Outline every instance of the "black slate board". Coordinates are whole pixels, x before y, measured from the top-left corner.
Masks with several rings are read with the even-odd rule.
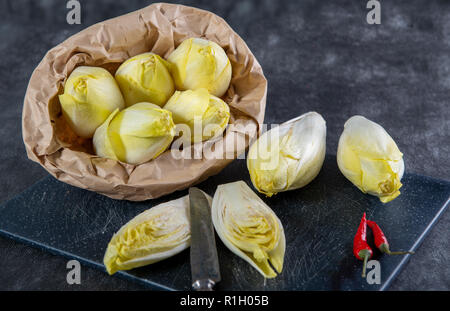
[[[383,205],[377,198],[363,194],[342,176],[337,167],[335,156],[327,156],[322,170],[318,177],[305,188],[279,194],[271,198],[263,198],[281,219],[286,233],[287,246],[283,273],[276,278],[267,281],[249,265],[226,249],[216,236],[223,281],[218,286],[218,290],[382,290],[386,289],[410,256],[386,256],[375,252],[374,258],[381,262],[381,285],[370,285],[360,276],[362,264],[352,256],[352,240],[363,212],[367,212],[368,218],[377,221],[388,236],[393,249],[414,250],[419,246],[426,234],[447,207],[450,193],[450,182],[408,173],[403,178],[402,194],[389,204]],[[118,201],[62,183],[50,177],[46,177],[16,197],[0,206],[0,234],[70,258],[74,258],[85,264],[104,270],[102,263],[103,254],[113,233],[131,218],[154,205],[185,195],[187,191],[178,192],[153,201],[137,202]],[[155,289],[182,290],[190,289],[189,250],[162,262],[125,272],[120,272],[115,275],[136,281]],[[212,195],[217,185],[238,180],[242,175],[250,185],[244,160],[236,160],[221,173],[197,186]]]

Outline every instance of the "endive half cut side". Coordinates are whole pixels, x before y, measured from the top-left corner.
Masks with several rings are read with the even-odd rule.
[[[251,265],[266,278],[275,278],[277,274],[282,272],[285,250],[285,235],[281,222],[274,212],[251,189],[244,181],[239,181],[218,186],[213,199],[212,206],[212,220],[216,231],[223,243],[234,253],[246,261]]]
[[[126,270],[151,264],[170,257],[179,253],[190,246],[190,241],[189,196],[185,196],[178,199],[167,202],[153,207],[136,216],[121,228],[112,238],[108,245],[104,258],[104,264],[108,273],[111,275],[120,270]]]

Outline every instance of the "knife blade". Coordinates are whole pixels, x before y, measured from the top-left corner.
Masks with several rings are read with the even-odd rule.
[[[218,258],[215,240],[214,230],[211,218],[211,213],[210,202],[204,193],[199,188],[191,187],[189,190],[191,228],[191,237],[190,256],[192,283],[192,289],[199,291],[209,291],[213,290],[214,285],[221,280],[219,263]]]

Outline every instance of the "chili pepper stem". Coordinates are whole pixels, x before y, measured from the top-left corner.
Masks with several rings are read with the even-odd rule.
[[[372,255],[372,254],[368,249],[364,249],[360,251],[359,254],[358,254],[361,259],[363,259],[363,266],[362,277],[365,278],[366,276],[366,269],[367,263],[370,258]]]
[[[386,253],[388,255],[399,255],[410,254],[414,254],[414,252],[404,251],[396,251],[394,252],[390,251],[389,246],[388,244],[384,243],[379,246],[379,250],[383,253]]]

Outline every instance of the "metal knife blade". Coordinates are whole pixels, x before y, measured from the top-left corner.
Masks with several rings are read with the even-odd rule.
[[[220,271],[213,226],[211,218],[211,210],[209,201],[205,194],[198,188],[192,187],[189,190],[191,230],[191,238],[190,255],[192,286],[194,290],[203,291],[212,291],[214,285],[221,280]]]

